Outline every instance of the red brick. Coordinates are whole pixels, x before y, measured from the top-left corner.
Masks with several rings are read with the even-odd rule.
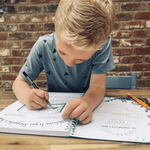
[[[46,80],[46,75],[44,74],[40,74],[36,80]]]
[[[137,79],[141,79],[143,74],[142,72],[137,72]]]
[[[150,72],[144,72],[143,74],[143,78],[148,79],[150,79]]]
[[[118,47],[119,45],[119,40],[117,39],[112,39],[112,47]]]
[[[55,2],[55,0],[30,0],[31,4],[37,4],[44,3],[48,3]]]
[[[135,14],[134,19],[137,20],[149,20],[150,18],[150,12],[139,12]]]
[[[113,59],[114,57],[114,62],[115,64],[119,63],[120,59],[119,60],[119,56],[114,56]]]
[[[149,55],[150,53],[150,47],[141,47],[137,48],[134,48],[133,53],[133,54],[140,55]]]
[[[0,26],[0,31],[14,31],[12,32],[17,31],[17,24],[13,24],[5,25],[7,24],[3,24],[1,25]]]
[[[5,11],[5,13],[16,13],[17,11],[17,7],[13,6],[6,6]]]
[[[120,72],[121,71],[130,71],[131,70],[130,65],[126,64],[127,65],[121,64],[123,65],[116,64],[116,68],[112,71]]]
[[[9,49],[0,49],[0,56],[10,56],[10,52]]]
[[[58,5],[46,5],[44,6],[43,7],[44,11],[42,12],[46,13],[51,12],[51,13],[56,12]]]
[[[121,4],[121,10],[126,11],[130,11],[141,10],[145,10],[146,8],[146,4],[144,3],[125,3]]]
[[[126,21],[134,19],[133,18],[132,14],[128,13],[120,13],[116,14],[116,21]]]
[[[12,50],[12,56],[14,56],[27,57],[29,55],[30,51],[28,50]]]
[[[19,27],[20,31],[41,31],[42,29],[42,24],[20,24]]]
[[[121,39],[120,42],[120,46],[143,46],[144,44],[144,40],[142,39]]]
[[[127,21],[129,22],[121,22],[120,25],[120,29],[137,29],[144,28],[145,24],[145,21],[129,21],[131,22]]]
[[[146,28],[150,28],[150,21],[148,21],[150,20],[146,21]]]
[[[114,56],[118,56],[121,55],[119,56],[126,55],[131,55],[132,53],[132,49],[130,48],[122,48],[114,49],[113,47],[113,54]]]
[[[21,3],[22,4],[26,4],[28,0],[7,0],[7,4],[17,4]]]
[[[8,47],[13,49],[17,49],[21,47],[21,45],[19,41],[7,41],[7,45]]]
[[[119,71],[118,76],[131,76],[131,73],[129,72],[120,72]]]
[[[149,71],[150,69],[150,64],[146,64],[142,63],[144,64],[133,64],[132,67],[132,71]]]
[[[2,81],[0,84],[1,87],[5,89],[10,88],[12,88],[12,81]]]
[[[2,43],[0,40],[0,48],[6,48],[7,46],[6,42],[2,41]]]
[[[23,58],[23,64],[26,62],[27,58]]]
[[[150,80],[138,80],[137,82],[137,86],[144,87],[150,87]]]
[[[18,16],[12,15],[11,16],[7,16],[6,19],[8,23],[18,22]]]
[[[150,39],[147,39],[146,41],[146,45],[150,46]]]
[[[148,3],[148,9],[150,9],[150,3]]]
[[[18,73],[22,67],[23,66],[12,66],[11,68],[11,72],[17,72]]]
[[[150,30],[139,30],[137,31],[133,31],[133,37],[150,37]]]
[[[47,23],[45,24],[44,25],[44,30],[47,31],[49,30],[54,31],[54,23]]]
[[[143,56],[124,56],[120,58],[120,62],[123,63],[142,63],[143,61]]]
[[[113,30],[118,30],[119,28],[119,23],[117,22],[116,21],[113,27]]]
[[[4,23],[5,22],[5,18],[2,16],[1,15],[0,22],[0,23]]]
[[[134,0],[111,0],[114,2],[132,2]]]
[[[150,56],[145,56],[145,62],[150,63]]]
[[[9,65],[14,64],[21,64],[22,62],[21,58],[2,58],[1,60],[0,58],[0,63],[6,65],[11,64]]]
[[[37,13],[41,12],[41,7],[33,6],[20,6],[22,7],[18,7],[18,13]]]
[[[26,48],[27,49],[28,48],[32,48],[36,41],[24,41],[22,44],[22,48],[25,49]]]
[[[42,82],[38,81],[37,84],[37,86],[44,88],[48,87],[47,86],[47,82],[45,81],[40,81]]]
[[[133,33],[129,30],[120,30],[118,31],[113,31],[111,32],[111,36],[114,38],[129,38],[132,34]]]
[[[7,38],[7,33],[0,33],[0,40],[6,40]]]
[[[31,39],[32,34],[30,33],[9,33],[9,39],[16,40],[30,39]]]
[[[114,3],[114,6],[115,12],[119,11],[120,7],[119,3]]]
[[[52,16],[53,18],[54,14],[47,14],[49,15],[43,14],[45,15],[34,15],[31,17],[31,21],[34,22],[44,22],[42,21],[47,22],[51,22],[52,20]]]
[[[10,70],[9,66],[4,66],[6,65],[2,66],[0,64],[0,74],[1,72],[5,73],[6,72],[10,72]]]
[[[150,0],[135,0],[135,2],[141,2],[145,1],[146,2]]]
[[[39,37],[47,34],[50,34],[54,31],[48,31],[46,32],[33,32],[33,37],[34,39],[38,39]]]
[[[15,80],[17,76],[12,74],[3,74],[1,75],[2,79],[3,80]]]
[[[25,15],[27,14],[23,15],[19,15],[18,18],[18,22],[25,23],[27,23],[31,21],[30,16],[31,15]]]

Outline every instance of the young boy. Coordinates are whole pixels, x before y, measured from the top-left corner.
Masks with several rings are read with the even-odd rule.
[[[112,52],[111,45],[111,38],[109,35],[113,27],[114,21],[115,16],[113,6],[111,0],[61,0],[58,7],[55,17],[53,17],[53,21],[55,24],[55,32],[49,35],[41,36],[37,41],[33,47],[24,65],[20,71],[18,76],[15,81],[13,85],[13,90],[17,98],[30,109],[39,109],[46,106],[48,104],[44,101],[49,99],[47,92],[39,89],[30,89],[28,80],[23,74],[24,70],[32,80],[36,79],[42,70],[44,70],[47,78],[48,92],[85,92],[83,97],[72,100],[67,106],[62,116],[64,120],[68,117],[78,119],[81,123],[85,124],[89,122],[92,118],[92,112],[100,103],[105,95],[106,73],[111,70],[115,68]]]

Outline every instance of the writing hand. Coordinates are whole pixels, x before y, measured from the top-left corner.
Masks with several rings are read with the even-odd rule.
[[[38,89],[31,89],[28,94],[27,96],[25,105],[26,105],[28,109],[32,109],[33,110],[42,108],[47,106],[47,104],[45,100],[49,100],[49,96],[48,93],[42,90]]]
[[[71,118],[75,118],[81,122],[79,123],[85,124],[91,121],[93,115],[92,114],[92,110],[85,100],[83,99],[85,98],[77,98],[75,99],[70,102],[69,102],[64,111],[62,117],[64,120],[68,117]]]

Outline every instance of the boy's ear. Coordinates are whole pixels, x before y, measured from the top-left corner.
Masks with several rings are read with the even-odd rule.
[[[55,25],[55,16],[54,17],[53,15],[52,20]]]

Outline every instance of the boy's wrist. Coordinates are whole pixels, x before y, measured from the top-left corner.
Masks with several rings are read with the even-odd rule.
[[[100,87],[101,88],[97,87],[92,87],[94,88],[89,88],[85,94],[84,94],[83,98],[91,108],[92,110],[93,111],[101,102],[104,97],[105,93],[105,90]]]

